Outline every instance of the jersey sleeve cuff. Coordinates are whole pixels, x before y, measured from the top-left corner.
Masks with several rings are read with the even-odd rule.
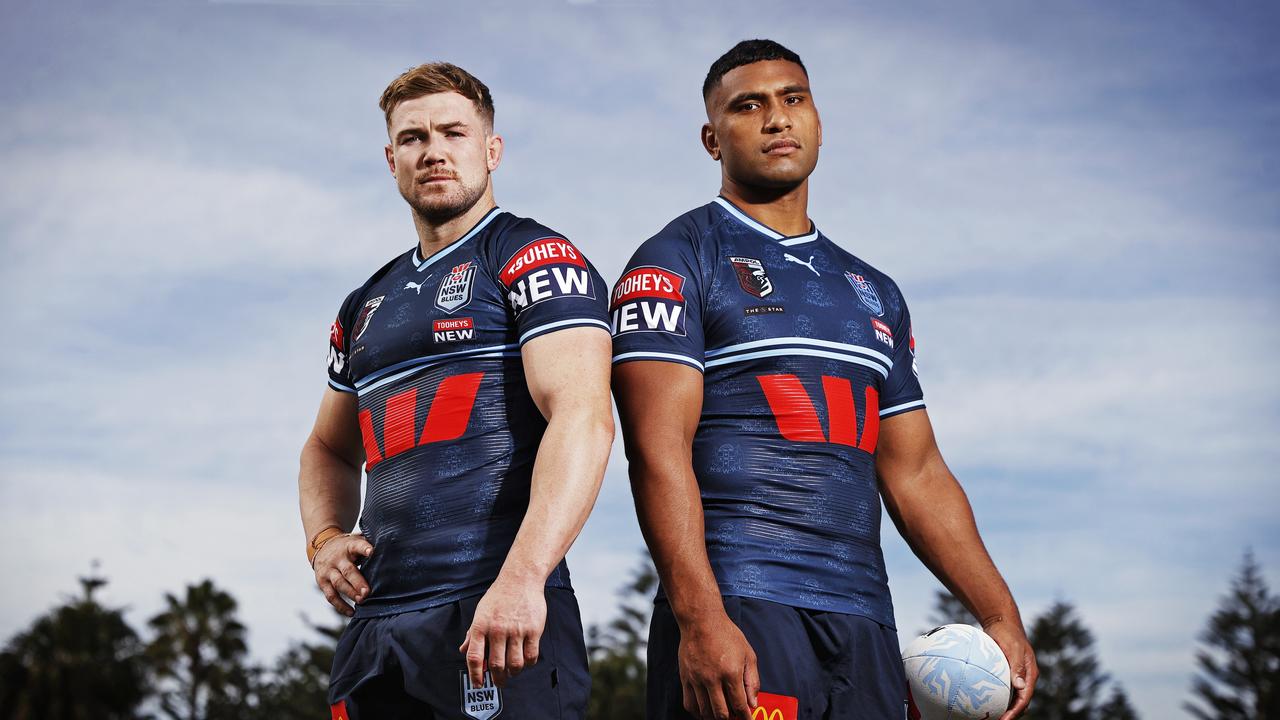
[[[883,419],[907,412],[925,408],[925,400],[919,399],[894,405],[880,410],[879,417]]]
[[[635,351],[617,354],[613,356],[612,361],[614,365],[631,361],[644,360],[672,362],[687,365],[696,369],[700,372],[705,372],[703,363],[695,359],[681,354],[649,351]]]
[[[336,381],[331,378],[328,381],[329,386],[335,390],[353,394],[357,394],[357,390],[353,387],[345,385]]]
[[[609,324],[602,320],[594,318],[572,318],[564,320],[551,322],[531,328],[522,333],[518,342],[522,346],[530,340],[548,333],[573,327],[598,327],[608,332],[612,332]]]

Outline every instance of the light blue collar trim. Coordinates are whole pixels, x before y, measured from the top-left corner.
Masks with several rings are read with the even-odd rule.
[[[713,201],[721,206],[735,218],[749,227],[788,247],[809,242],[817,239],[819,233],[815,225],[809,233],[798,236],[786,236],[756,221],[723,197],[717,196]]]
[[[425,260],[420,257],[421,246],[415,247],[413,260],[417,268],[417,272],[422,272],[439,260],[482,231],[496,216],[502,212],[500,208],[495,206],[469,231],[459,239],[443,249],[435,253]]]

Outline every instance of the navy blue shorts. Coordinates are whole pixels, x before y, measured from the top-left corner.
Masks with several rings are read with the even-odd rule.
[[[794,704],[779,698],[775,707],[785,707],[784,712],[766,717],[806,720],[903,720],[906,716],[907,687],[896,631],[862,616],[797,608],[765,600],[733,596],[723,598],[728,616],[739,627],[756,653],[762,692],[797,700]],[[647,718],[651,720],[687,719],[693,717],[684,711],[678,664],[680,633],[668,601],[656,601],[648,648]]]
[[[572,590],[547,588],[547,622],[539,644],[539,662],[508,681],[503,689],[490,685],[470,688],[464,655],[458,652],[482,596],[475,596],[439,606],[394,615],[351,620],[338,643],[328,694],[334,720],[487,720],[500,714],[503,720],[577,720],[586,716],[590,686],[584,637],[577,602]]]

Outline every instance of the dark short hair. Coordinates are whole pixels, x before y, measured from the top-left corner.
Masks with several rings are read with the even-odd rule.
[[[384,91],[378,104],[384,112],[389,127],[390,116],[395,107],[403,101],[437,93],[456,92],[472,101],[483,118],[492,126],[494,115],[494,105],[488,86],[458,66],[445,62],[435,62],[417,66],[406,71],[394,80]]]
[[[774,60],[783,60],[797,64],[807,76],[807,70],[798,55],[775,41],[764,39],[754,39],[741,41],[715,61],[710,68],[703,85],[703,97],[705,102],[712,90],[728,72],[738,67],[756,62]]]

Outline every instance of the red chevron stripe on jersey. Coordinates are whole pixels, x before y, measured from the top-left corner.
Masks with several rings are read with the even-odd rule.
[[[849,380],[843,378],[822,376],[831,439],[823,429],[813,402],[797,376],[788,374],[758,376],[757,378],[783,437],[794,442],[828,442],[855,447],[873,454],[878,438],[879,414],[878,391],[869,385],[865,388],[863,429],[859,440],[852,386]]]
[[[420,445],[457,439],[464,435],[484,372],[451,376],[441,382],[430,405],[421,437],[415,442],[417,407],[417,387],[412,387],[405,391],[388,397],[385,403],[382,446],[386,453],[381,452],[373,424],[371,411],[366,409],[359,413],[359,423],[366,452],[366,468],[371,468],[384,460]]]

